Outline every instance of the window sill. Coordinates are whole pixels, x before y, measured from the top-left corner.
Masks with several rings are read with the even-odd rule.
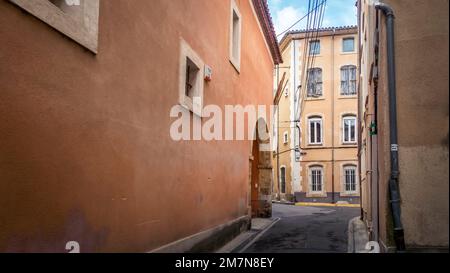
[[[318,98],[312,97],[308,97],[304,100],[307,101],[322,101],[327,99],[323,96],[320,97],[316,97]]]
[[[348,99],[356,99],[359,97],[356,95],[340,95],[339,94],[338,99],[343,99],[341,100]]]
[[[345,142],[340,144],[343,146],[348,147],[357,147],[358,143],[356,142]]]
[[[357,52],[355,51],[351,51],[353,52],[341,52],[341,55],[348,55],[357,54]]]
[[[323,144],[321,143],[319,144],[308,144],[308,147],[323,147]]]

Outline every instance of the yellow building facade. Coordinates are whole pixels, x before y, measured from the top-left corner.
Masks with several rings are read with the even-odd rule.
[[[274,164],[277,168],[274,186],[275,197],[281,200],[304,202],[336,203],[341,202],[359,204],[359,193],[357,149],[358,140],[357,119],[358,106],[357,93],[357,27],[339,27],[337,28],[327,28],[312,32],[300,31],[288,33],[280,42],[284,63],[279,65],[275,73],[277,83],[286,72],[282,97],[280,101],[274,129],[277,145],[274,145]]]

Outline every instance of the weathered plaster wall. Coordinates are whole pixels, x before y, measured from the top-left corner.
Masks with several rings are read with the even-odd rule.
[[[448,77],[448,1],[442,0],[424,1],[386,0],[395,10],[397,86],[398,128],[399,133],[400,187],[402,202],[402,219],[404,226],[407,247],[448,247],[449,224],[448,219],[448,177],[448,136],[449,113],[448,98],[449,94]],[[380,204],[385,213],[385,217],[381,217],[382,226],[386,229],[390,229],[387,200],[387,183],[389,176],[389,155],[388,106],[386,82],[385,37],[385,26],[383,22],[380,35],[382,58],[380,67],[381,79],[379,116],[380,120],[380,182],[382,186]],[[382,236],[385,240],[389,236],[384,230]]]
[[[79,241],[83,252],[144,252],[248,214],[249,141],[231,142],[173,142],[168,134],[172,122],[168,112],[178,101],[178,57],[180,36],[190,45],[213,70],[213,81],[205,85],[205,104],[261,104],[270,105],[272,100],[273,63],[248,0],[236,0],[243,17],[241,74],[237,73],[228,60],[230,3],[222,0],[136,1],[117,1],[101,1],[98,54],[94,55],[47,25],[6,1],[0,1],[0,90],[0,192],[2,196],[0,203],[0,251],[64,251],[65,243],[70,240]]]

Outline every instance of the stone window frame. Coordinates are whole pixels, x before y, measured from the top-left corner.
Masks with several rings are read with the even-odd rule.
[[[309,146],[323,146],[324,144],[324,120],[323,115],[315,114],[311,114],[306,117],[307,123],[307,132],[308,142],[307,142]],[[311,142],[311,124],[309,124],[313,121],[320,121],[320,125],[321,125],[320,129],[321,137],[320,142]]]
[[[325,181],[326,174],[324,165],[319,163],[310,163],[312,164],[308,164],[307,169],[308,173],[308,184],[307,197],[327,197]],[[317,170],[320,169],[321,173],[321,191],[313,191],[312,188],[312,172],[313,170]]]
[[[345,162],[347,163],[342,163],[340,168],[341,170],[341,196],[358,196],[359,194],[359,189],[360,191],[358,180],[359,179],[358,172],[358,167],[356,163],[352,162]],[[354,168],[355,172],[355,191],[347,191],[346,189],[345,172],[346,168]]]
[[[88,49],[92,52],[96,54],[98,53],[99,15],[100,0],[80,0],[81,16],[78,18],[66,13],[52,3],[48,0],[8,0],[11,2],[30,13],[39,19],[70,38],[82,46]]]
[[[346,113],[342,113],[341,116],[341,132],[342,132],[341,136],[341,140],[342,144],[347,145],[356,145],[358,142],[358,121],[357,114],[355,113],[350,112]],[[353,141],[345,141],[345,120],[347,120],[348,119],[354,119],[355,121],[355,140]]]
[[[204,88],[204,71],[205,63],[200,57],[191,47],[184,39],[180,38],[179,68],[179,104],[196,115],[202,118],[203,114]],[[199,69],[196,79],[196,87],[193,91],[193,98],[186,95],[186,68],[187,58],[196,65]]]
[[[236,0],[231,0],[230,19],[229,42],[229,59],[231,63],[238,73],[240,73],[241,63],[241,58],[242,36],[242,21],[243,23],[242,15],[235,1]],[[236,14],[238,21],[238,30],[237,37],[234,36],[234,29],[235,31],[234,20]],[[235,58],[234,54],[234,47],[237,46],[237,55]]]

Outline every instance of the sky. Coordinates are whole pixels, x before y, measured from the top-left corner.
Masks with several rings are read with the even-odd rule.
[[[298,20],[307,14],[309,0],[268,0],[269,6],[276,32],[278,34],[287,29]],[[357,11],[355,6],[356,0],[327,0],[324,20],[322,26],[324,27],[356,25],[356,13]],[[293,30],[304,29],[306,26],[306,19],[305,19],[292,28]],[[280,40],[283,37],[279,37]]]

